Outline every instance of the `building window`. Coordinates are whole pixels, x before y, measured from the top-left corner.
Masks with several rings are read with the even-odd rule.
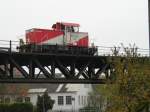
[[[8,97],[6,98],[5,99],[5,103],[10,103],[10,98]]]
[[[0,97],[0,103],[4,103],[4,97]]]
[[[78,96],[78,100],[79,106],[81,104],[80,101],[81,103],[80,95]]]
[[[30,102],[30,97],[25,97],[25,102]]]
[[[72,103],[72,97],[70,96],[66,96],[66,103],[67,105],[71,105]]]
[[[87,103],[87,99],[85,95],[84,97],[84,105],[88,104]]]
[[[64,103],[64,101],[63,96],[58,96],[58,105],[63,105]]]
[[[84,96],[81,96],[81,104],[84,105]]]
[[[22,97],[18,97],[16,100],[16,102],[21,103],[23,102],[23,98]]]

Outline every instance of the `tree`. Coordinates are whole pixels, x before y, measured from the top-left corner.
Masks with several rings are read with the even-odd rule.
[[[16,94],[20,96],[21,97],[23,97],[27,95],[28,90],[28,86],[23,84],[17,85],[10,84],[12,85],[10,85],[8,84],[6,85],[7,89],[7,93],[10,93],[16,95]]]
[[[96,109],[97,111],[96,112],[98,111],[102,112],[103,111],[105,107],[104,106],[106,102],[105,99],[105,97],[104,97],[97,92],[96,88],[93,88],[93,91],[89,93],[89,96],[87,102],[88,103],[86,107],[83,109],[92,109],[90,110]],[[94,84],[93,86],[95,86]],[[92,111],[94,112],[96,111]]]
[[[14,97],[14,99],[17,94],[19,98],[20,97],[25,97],[27,95],[28,89],[27,85],[22,84],[18,85],[12,84],[0,84],[0,103],[7,103],[7,101],[5,101],[5,95],[7,100],[7,95],[10,94],[11,94],[11,97],[15,96]]]
[[[37,105],[37,112],[46,112],[50,109],[52,109],[54,104],[54,100],[52,100],[50,96],[49,97],[48,92],[45,92],[42,96],[38,96]]]
[[[113,75],[116,76],[113,81],[113,82],[110,83],[109,80],[106,85],[101,86],[97,86],[98,89],[100,94],[106,97],[107,101],[107,103],[105,111],[108,112],[149,112],[150,98],[150,59],[148,58],[138,58],[136,53],[136,49],[131,51],[130,50],[130,49],[125,49],[125,53],[126,51],[127,53],[126,57],[114,57],[112,62],[114,67],[114,70]]]

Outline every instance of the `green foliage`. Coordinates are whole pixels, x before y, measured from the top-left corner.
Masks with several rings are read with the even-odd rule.
[[[105,85],[98,86],[99,93],[107,98],[107,102],[106,109],[107,112],[144,112],[142,111],[148,112],[148,109],[147,109],[150,103],[150,67],[149,63],[143,63],[139,62],[139,58],[131,57],[125,57],[122,61],[121,58],[118,57],[114,59],[115,61],[113,62],[115,71],[114,71],[113,75],[116,76],[114,81],[112,82],[114,83],[109,83],[109,82]]]
[[[84,109],[92,108],[90,109],[96,109],[96,111],[100,112],[98,111],[102,112],[104,108],[105,101],[105,97],[104,97],[101,95],[99,93],[96,89],[97,88],[92,88],[95,90],[89,93],[88,101],[87,99],[88,104]]]
[[[10,112],[10,105],[6,104],[0,104],[0,112]]]
[[[26,96],[27,95],[28,87],[26,85],[22,84],[18,85],[8,84],[0,84],[0,94],[3,98],[6,94],[13,94],[11,95],[15,94],[16,96],[16,94],[20,96]]]
[[[54,100],[52,100],[50,96],[49,97],[47,92],[45,92],[42,96],[38,96],[37,107],[37,112],[47,112],[47,110],[52,109],[54,104]]]
[[[98,107],[85,107],[81,109],[80,108],[79,112],[101,112]]]
[[[15,103],[11,105],[11,112],[33,112],[33,105],[30,103]]]
[[[30,103],[16,103],[12,104],[0,104],[0,112],[33,112],[33,105]]]
[[[123,43],[122,45],[121,43],[121,47],[115,47],[112,49],[113,57],[108,58],[108,60],[111,64],[110,65],[110,71],[111,75],[107,83],[102,85],[97,85],[96,88],[97,93],[104,97],[104,101],[101,101],[98,99],[104,106],[105,107],[103,111],[108,112],[149,112],[150,108],[150,58],[146,57],[137,57],[141,55],[137,53],[138,49],[135,44],[133,45],[130,44],[129,47],[124,47]],[[121,52],[121,53],[118,52],[122,51]]]

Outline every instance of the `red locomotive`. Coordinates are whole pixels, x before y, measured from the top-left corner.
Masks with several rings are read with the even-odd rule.
[[[80,26],[79,24],[71,23],[57,22],[55,25],[54,23],[51,30],[47,29],[40,29],[34,28],[26,31],[26,44],[21,43],[19,47],[20,52],[39,52],[54,53],[61,54],[59,53],[68,54],[93,55],[97,52],[97,48],[93,46],[91,47],[89,47],[89,42],[88,33],[86,32],[79,32],[79,28]]]

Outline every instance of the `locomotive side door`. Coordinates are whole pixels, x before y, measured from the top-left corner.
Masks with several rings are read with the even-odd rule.
[[[71,34],[70,27],[66,26],[65,25],[65,30],[64,41],[64,45],[70,45],[71,43]]]

